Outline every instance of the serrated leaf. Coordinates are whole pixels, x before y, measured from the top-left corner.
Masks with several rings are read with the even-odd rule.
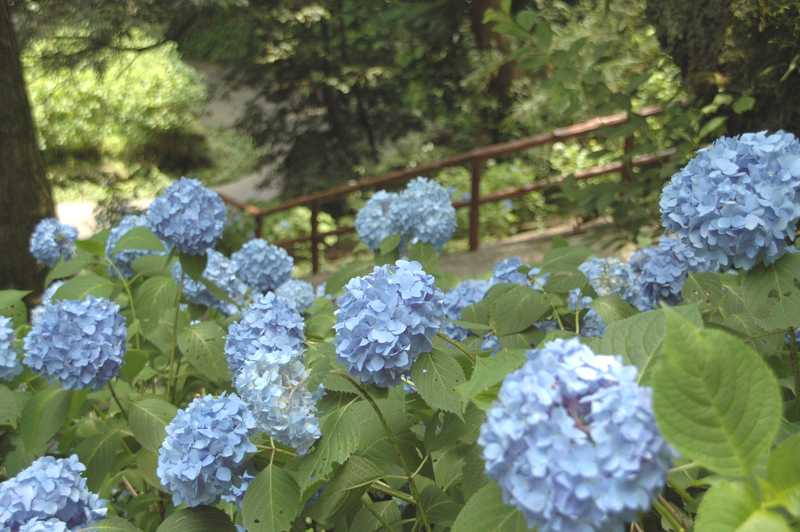
[[[326,485],[319,498],[313,505],[311,515],[315,521],[322,523],[329,523],[335,514],[340,511],[348,498],[350,490],[358,490],[362,492],[374,481],[380,478],[383,474],[380,468],[368,459],[354,454],[337,472],[330,483]]]
[[[138,226],[131,229],[120,238],[111,253],[115,255],[127,249],[136,250],[142,250],[165,251],[165,247],[161,241],[149,228],[142,226]]]
[[[199,373],[215,383],[224,383],[232,380],[224,353],[225,337],[225,332],[217,323],[210,321],[203,321],[184,329],[178,336],[178,345],[185,358]]]
[[[471,400],[481,393],[503,381],[509,373],[521,367],[526,361],[525,351],[512,349],[512,350],[505,349],[490,357],[477,357],[474,369],[470,379],[457,387],[458,393],[467,400]]]
[[[457,361],[446,353],[439,351],[422,354],[412,367],[412,378],[419,394],[432,408],[444,410],[458,414],[463,412],[464,403],[457,392],[457,387],[464,383],[465,379],[463,370]]]
[[[493,482],[488,482],[469,498],[457,517],[452,528],[452,532],[527,532],[528,528],[523,515],[515,509],[504,504],[499,487]]]
[[[383,531],[394,532],[401,530],[401,516],[399,508],[395,501],[389,501],[373,502],[365,503],[357,513],[353,520],[350,530],[361,532],[374,532],[379,530]]]
[[[174,313],[178,288],[176,282],[172,277],[149,277],[134,293],[134,305],[137,311],[137,315],[145,330],[154,329],[165,312]]]
[[[766,330],[784,330],[790,327],[798,327],[800,323],[800,254],[787,254],[774,264],[768,267],[758,266],[750,271],[742,280],[742,288],[750,312]]]
[[[19,430],[27,451],[38,455],[44,452],[47,443],[60,429],[67,420],[71,396],[71,392],[65,390],[59,386],[51,386],[33,394],[31,398],[25,405],[19,426]]]
[[[207,263],[207,255],[192,255],[180,253],[179,258],[182,273],[195,281],[202,282],[203,276]]]
[[[78,249],[96,256],[103,256],[105,253],[105,247],[109,232],[110,230],[106,229],[96,233],[88,239],[78,240],[75,243]]]
[[[59,261],[48,273],[45,280],[45,286],[49,286],[54,280],[70,277],[78,273],[91,264],[93,260],[92,255],[79,250],[77,254],[69,260],[65,261]]]
[[[4,385],[0,385],[0,426],[10,427],[16,429],[18,421],[22,414],[24,403],[18,392],[14,392]]]
[[[250,485],[244,497],[243,504],[244,525],[248,532],[280,532],[288,530],[297,515],[302,508],[300,489],[290,473],[274,465],[269,465],[257,475]]]
[[[157,475],[158,454],[156,452],[150,451],[142,447],[136,454],[136,464],[139,472],[144,480],[153,487],[162,491],[166,492]]]
[[[131,404],[129,412],[129,423],[131,431],[138,442],[145,448],[154,452],[158,451],[166,435],[165,428],[178,411],[176,407],[162,399],[153,397],[140,400]]]
[[[170,257],[166,255],[147,255],[134,259],[132,266],[134,272],[145,277],[149,277],[159,275],[169,276],[172,274],[168,269],[170,261]]]
[[[698,514],[694,530],[705,532],[787,532],[791,530],[779,515],[760,509],[758,498],[744,483],[740,482],[723,481],[716,484],[705,494],[698,510]]]
[[[663,352],[653,377],[654,394],[653,403],[657,422],[666,439],[683,455],[720,474],[732,476],[748,476],[765,457],[778,430],[782,413],[780,391],[776,378],[758,354],[736,337],[718,330],[700,329],[671,309],[665,309],[667,328]]]
[[[98,492],[102,483],[114,468],[114,460],[121,447],[122,439],[122,434],[119,429],[113,428],[85,439],[74,449],[87,469],[85,473],[89,488],[93,491]]]
[[[592,307],[603,320],[606,325],[610,324],[613,322],[628,318],[636,314],[637,310],[627,302],[616,296],[608,296],[596,297],[592,302]]]
[[[515,286],[498,297],[491,299],[490,318],[490,324],[498,336],[503,336],[517,333],[529,328],[535,322],[545,315],[550,309],[550,305],[542,293],[529,287],[521,286]]]
[[[564,294],[575,288],[587,289],[588,283],[586,278],[578,269],[579,265],[592,255],[592,250],[582,247],[562,247],[553,249],[547,253],[540,264],[541,272],[550,274],[545,289],[549,292]]]
[[[119,378],[131,384],[135,378],[146,365],[150,357],[150,353],[148,351],[132,349],[128,349],[125,354],[124,361],[119,373]]]
[[[157,532],[235,532],[235,527],[228,516],[222,511],[216,508],[205,506],[199,506],[200,507],[178,509],[174,512],[158,527]],[[258,529],[248,529],[255,532]]]
[[[94,532],[140,532],[140,529],[121,517],[109,517],[99,522],[93,524],[89,526],[78,528],[79,531]]]
[[[113,282],[106,278],[93,273],[89,272],[70,279],[57,289],[53,297],[54,300],[63,300],[67,299],[76,300],[81,300],[90,295],[97,297],[109,298],[114,290],[114,286]]]
[[[769,458],[767,470],[767,479],[769,487],[767,491],[767,498],[770,504],[780,505],[795,516],[800,516],[800,460],[798,460],[798,449],[800,449],[800,434],[795,434],[785,440],[772,451]]]

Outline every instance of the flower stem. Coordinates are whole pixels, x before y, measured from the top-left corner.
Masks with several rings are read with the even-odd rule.
[[[653,506],[660,516],[666,520],[673,528],[676,532],[686,532],[686,527],[681,522],[678,516],[676,515],[672,506],[663,496],[659,495],[653,502]]]
[[[177,350],[178,322],[184,277],[184,273],[181,269],[181,274],[177,286],[172,341],[170,360],[170,372],[168,384],[168,390],[170,399],[174,404],[178,377],[178,371],[180,363],[178,359]]]
[[[122,405],[117,395],[116,394],[110,379],[107,384],[111,394],[114,401],[117,405],[126,420],[128,420],[128,414]]]

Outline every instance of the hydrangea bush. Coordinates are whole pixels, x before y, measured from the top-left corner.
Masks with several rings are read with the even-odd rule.
[[[377,250],[374,268],[355,263],[328,277],[322,291],[294,278],[289,254],[257,239],[225,254],[214,248],[226,219],[215,194],[193,180],[176,181],[130,229],[77,241],[53,263],[41,296],[13,290],[0,292],[0,527],[12,531],[138,530],[143,531],[432,531],[538,530],[546,532],[761,530],[798,529],[800,349],[800,254],[793,253],[797,216],[789,199],[797,172],[795,140],[784,134],[721,139],[677,174],[663,192],[664,234],[655,246],[636,251],[630,258],[600,257],[582,246],[557,246],[533,264],[514,256],[487,267],[480,279],[456,279],[441,270],[436,251],[450,237],[448,200],[431,181],[418,180],[377,209],[383,214],[405,202],[408,229],[383,231],[388,215],[361,216],[361,237]],[[380,243],[396,235],[391,254]]]

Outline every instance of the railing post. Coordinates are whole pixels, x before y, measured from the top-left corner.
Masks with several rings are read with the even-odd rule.
[[[318,238],[319,240],[318,231],[318,222],[319,206],[318,202],[315,201],[311,203],[311,217],[310,221],[311,227],[311,250],[312,272],[315,274],[319,273],[320,265]]]
[[[622,174],[624,182],[631,182],[633,179],[633,172],[632,153],[634,145],[634,139],[632,134],[625,137],[624,142],[623,165]]]
[[[483,160],[479,158],[475,158],[471,160],[471,190],[469,210],[469,248],[472,252],[478,249],[480,240],[479,229],[480,191],[481,169],[482,171]]]

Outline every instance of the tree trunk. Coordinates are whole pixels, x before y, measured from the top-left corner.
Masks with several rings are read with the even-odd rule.
[[[0,94],[2,98],[0,105],[0,288],[37,289],[41,271],[28,250],[29,237],[37,222],[43,218],[54,215],[54,208],[50,184],[47,180],[41,155],[39,150],[29,101],[27,96],[20,58],[20,51],[17,43],[7,0],[0,0]]]

